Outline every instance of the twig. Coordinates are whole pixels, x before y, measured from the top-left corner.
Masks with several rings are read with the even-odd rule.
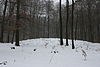
[[[49,64],[50,64],[55,54],[54,53],[49,62]]]

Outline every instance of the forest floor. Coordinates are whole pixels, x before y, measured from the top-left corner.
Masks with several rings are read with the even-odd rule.
[[[61,46],[59,44],[59,39],[55,38],[51,38],[47,39],[45,38],[41,38],[39,39],[32,39],[28,40],[20,41],[20,45],[22,46],[18,47],[14,46],[14,44],[6,43],[0,43],[0,67],[100,67],[100,44],[98,43],[93,43],[84,41],[80,41],[80,40],[75,41],[75,47],[77,48],[73,49],[75,50],[71,49],[71,40],[69,40],[69,46]],[[65,45],[65,39],[64,41],[64,45]]]

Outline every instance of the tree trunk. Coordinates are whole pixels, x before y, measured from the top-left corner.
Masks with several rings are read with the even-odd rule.
[[[74,16],[74,0],[72,0],[72,23],[71,32],[72,44],[72,49],[75,49],[74,42],[73,32],[73,28]]]
[[[63,45],[63,41],[62,32],[62,20],[61,7],[61,0],[60,0],[59,7],[60,8],[59,11],[59,16],[60,20],[59,18],[60,24],[60,45]]]
[[[69,16],[69,0],[66,0],[66,9],[67,13],[66,16],[67,14],[66,19],[66,46],[68,46],[68,28]]]
[[[17,28],[18,28],[19,22],[19,18],[20,20],[19,15],[20,4],[20,0],[17,0],[17,7],[16,20],[16,24]],[[19,43],[19,29],[17,29],[16,30],[16,41],[15,46],[20,46]]]

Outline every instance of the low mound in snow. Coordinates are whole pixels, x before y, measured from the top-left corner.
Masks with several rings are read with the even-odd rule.
[[[100,44],[98,43],[92,43],[84,41],[78,41],[80,40],[75,41],[75,47],[77,48],[73,49],[75,50],[71,49],[71,40],[69,40],[69,46],[64,46],[60,46],[59,41],[59,39],[52,38],[46,39],[47,38],[43,38],[39,39],[34,39],[22,41],[20,41],[20,45],[22,46],[18,47],[15,47],[14,44],[6,43],[0,43],[0,67],[99,67],[100,65]],[[64,41],[64,45],[65,45],[65,39]]]

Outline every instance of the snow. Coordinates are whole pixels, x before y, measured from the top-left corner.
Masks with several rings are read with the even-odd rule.
[[[0,43],[0,67],[99,67],[100,65],[100,44],[98,43],[92,43],[84,41],[80,41],[80,40],[75,41],[75,45],[76,49],[71,49],[71,40],[69,40],[69,46],[60,46],[59,41],[59,39],[55,38],[48,38],[50,39],[45,38],[41,38],[39,39],[35,39],[20,41],[20,45],[22,46],[18,47],[14,46],[14,44],[6,43]],[[65,43],[65,38],[64,40],[64,45]],[[11,48],[14,47],[15,47],[15,49]],[[82,51],[83,49],[83,53]],[[85,54],[86,52],[86,55]],[[86,60],[85,58],[86,57]]]

